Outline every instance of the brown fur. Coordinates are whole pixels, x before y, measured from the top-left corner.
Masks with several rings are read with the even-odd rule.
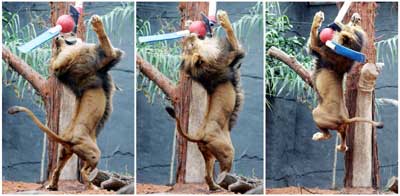
[[[230,136],[230,131],[236,120],[238,113],[243,102],[243,93],[240,85],[239,60],[244,57],[244,53],[235,36],[230,22],[227,13],[223,11],[218,11],[217,15],[222,27],[226,30],[227,40],[221,40],[217,38],[207,38],[200,40],[196,35],[192,35],[184,40],[181,67],[190,77],[200,83],[208,91],[208,109],[200,129],[196,131],[196,135],[190,136],[181,130],[179,119],[176,119],[178,132],[191,142],[196,142],[205,160],[205,168],[206,174],[205,178],[210,190],[215,190],[221,187],[214,182],[213,176],[215,159],[219,161],[221,172],[229,172],[232,166],[234,155],[234,150]]]
[[[111,77],[108,72],[120,59],[123,53],[120,49],[113,48],[104,30],[103,24],[98,16],[94,15],[91,19],[92,26],[98,37],[100,43],[98,45],[86,43],[79,41],[73,45],[67,45],[62,35],[55,39],[56,47],[53,52],[50,69],[56,76],[63,83],[73,91],[77,98],[76,106],[70,123],[67,129],[63,131],[61,135],[58,135],[41,123],[39,119],[28,109],[23,107],[15,106],[9,109],[9,114],[14,114],[20,112],[26,112],[39,128],[47,134],[49,138],[61,144],[59,151],[57,166],[52,172],[47,189],[54,190],[58,190],[58,182],[60,173],[62,169],[74,152],[84,163],[80,173],[85,184],[89,189],[94,188],[88,178],[91,171],[96,167],[99,160],[101,152],[96,143],[96,138],[112,110],[111,102],[114,86]]]
[[[379,128],[383,126],[381,122],[376,122],[358,117],[356,117],[349,119],[349,114],[344,102],[343,89],[342,85],[344,76],[345,73],[349,71],[354,63],[354,61],[343,56],[336,54],[319,40],[318,30],[324,20],[324,16],[323,12],[317,12],[315,16],[312,24],[309,42],[309,49],[312,54],[316,56],[315,69],[313,76],[314,87],[318,95],[319,104],[312,112],[314,120],[320,131],[313,135],[313,140],[325,140],[331,137],[329,130],[337,130],[341,137],[341,143],[336,149],[343,152],[349,148],[346,145],[346,132],[348,125],[353,122],[367,122]],[[339,32],[335,32],[333,40],[340,44],[356,51],[360,52],[365,44],[365,34],[360,25],[361,19],[357,13],[353,15],[349,24],[337,24],[343,29]]]

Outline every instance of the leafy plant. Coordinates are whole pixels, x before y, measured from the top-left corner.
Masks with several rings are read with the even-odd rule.
[[[398,35],[396,35],[392,37],[387,39],[376,42],[375,43],[377,57],[376,55],[376,62],[381,62],[385,64],[384,69],[391,69],[398,64]],[[381,106],[388,105],[393,105],[397,107],[398,105],[398,100],[384,97],[375,97],[375,105],[376,113],[379,120],[380,118],[380,112]]]
[[[124,32],[133,33],[134,15],[134,7],[133,3],[121,3],[121,6],[117,6],[111,11],[105,14],[100,16],[107,34],[110,35],[119,35]],[[87,28],[86,35],[86,40],[89,42],[97,42],[97,37],[91,28]],[[123,42],[133,43],[133,39],[123,40],[122,37],[124,36],[110,36],[112,39],[120,44]],[[86,27],[90,27],[90,17],[84,21]]]
[[[287,36],[287,35],[293,27],[291,24],[289,19],[286,15],[282,14],[278,2],[268,2],[266,5],[266,25],[265,42],[266,50],[273,46],[274,46],[282,50],[288,54],[294,57],[307,69],[311,69],[312,65],[312,58],[308,55],[305,54],[306,38],[297,36]],[[309,98],[314,98],[314,91],[292,70],[287,65],[280,61],[267,55],[266,56],[265,72],[266,92],[266,96],[268,97],[281,95],[283,93],[292,94],[296,96],[298,100],[308,102]],[[267,107],[271,109],[272,106],[268,99],[266,101]]]
[[[49,42],[46,43],[39,48],[31,52],[26,54],[19,51],[17,47],[29,41],[37,36],[36,29],[37,25],[31,22],[21,27],[19,15],[16,13],[11,13],[3,10],[2,17],[3,15],[3,29],[2,33],[3,39],[3,43],[12,53],[16,55],[22,59],[28,64],[36,71],[42,75],[46,77],[48,76],[47,64],[51,56],[51,47]],[[20,75],[16,72],[11,69],[3,59],[2,63],[3,69],[2,77],[3,75],[3,84],[6,86],[12,86],[17,97],[18,98],[23,98],[26,91],[28,91],[34,96],[34,101],[40,105],[42,104],[41,99],[35,95],[35,91],[29,83]]]
[[[248,14],[243,15],[240,19],[232,23],[232,24],[235,34],[239,40],[243,42],[249,39],[251,35],[255,35],[253,33],[262,26],[263,22],[263,18],[262,11],[263,7],[261,2],[259,2],[249,9]],[[219,36],[222,32],[221,29],[223,28],[219,25],[216,29],[215,27],[215,31]]]
[[[162,41],[156,42],[151,44],[141,43],[137,41],[136,43],[137,50],[137,54],[139,55],[151,64],[158,70],[174,82],[178,82],[181,47],[178,42],[172,42]],[[137,71],[138,76],[137,79],[137,90],[142,91],[147,98],[150,103],[153,103],[157,95],[158,96],[165,100],[165,94],[151,81],[146,77],[139,71]],[[151,26],[150,22],[137,18],[136,32],[137,38],[143,36],[152,35]],[[163,34],[166,32],[162,29],[155,34]]]
[[[387,66],[391,67],[397,65],[398,59],[398,35],[396,35],[392,37],[387,39],[376,42],[375,41],[376,53],[376,61],[378,62],[382,62]]]
[[[180,43],[175,41],[171,42],[163,41],[153,43],[151,44],[136,42],[137,54],[141,56],[174,82],[178,81],[179,66],[181,49],[180,47]],[[256,29],[261,27],[263,22],[262,11],[262,3],[259,2],[249,9],[249,13],[244,15],[238,20],[232,23],[235,33],[240,40],[244,40],[248,39]],[[142,91],[150,103],[153,103],[157,96],[163,100],[162,103],[166,104],[165,100],[165,96],[155,84],[137,70],[138,75],[137,80],[137,90]],[[136,37],[155,34],[152,31],[150,22],[146,20],[138,18],[136,28]],[[161,30],[155,33],[156,34],[161,34],[172,31],[177,31],[177,29],[171,28],[173,24],[168,22],[162,26]],[[217,34],[222,34],[221,27],[217,27],[215,30]]]

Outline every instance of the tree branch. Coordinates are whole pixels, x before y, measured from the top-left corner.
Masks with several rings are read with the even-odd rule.
[[[47,96],[46,85],[46,80],[44,77],[34,70],[25,62],[17,56],[12,53],[8,48],[3,45],[2,46],[2,57],[5,62],[14,70],[17,72],[29,82],[33,87],[42,97],[46,97]]]
[[[267,51],[267,55],[268,55],[281,61],[285,63],[286,64],[298,74],[306,83],[312,87],[313,87],[312,79],[310,71],[309,71],[302,65],[293,57],[290,56],[281,50],[273,46]]]
[[[165,76],[152,65],[148,62],[143,59],[138,55],[136,55],[137,59],[136,60],[136,65],[139,70],[147,77],[154,82],[155,82],[158,87],[174,102],[176,102],[178,98],[176,94],[176,88],[172,81]]]

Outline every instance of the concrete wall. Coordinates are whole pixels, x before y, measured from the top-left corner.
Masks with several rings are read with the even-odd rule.
[[[294,97],[287,96],[270,98],[273,104],[273,110],[267,110],[266,117],[266,183],[267,187],[303,186],[310,187],[331,188],[333,159],[336,133],[332,131],[334,138],[327,141],[315,142],[311,140],[312,136],[317,130],[312,118],[311,111],[305,104],[297,102]],[[378,120],[385,122],[385,128],[378,131],[378,141],[381,181],[383,187],[391,176],[397,175],[398,167],[398,137],[397,133],[398,127],[398,111],[397,107],[390,105],[378,106],[379,112]],[[281,3],[281,9],[286,10],[285,14],[289,16],[290,20],[293,25],[293,31],[287,36],[299,35],[304,37],[308,37],[312,19],[315,13],[320,10],[325,11],[325,21],[333,21],[338,11],[335,4],[326,4],[315,6],[311,6],[307,3]],[[397,3],[379,3],[375,24],[376,30],[376,38],[385,39],[397,35]],[[385,62],[385,66],[382,72],[379,76],[376,87],[376,98],[389,98],[398,100],[398,74],[397,59],[396,62]],[[343,187],[344,165],[342,153],[338,153],[338,160],[336,182],[339,187]],[[386,53],[390,51],[380,51]]]
[[[134,88],[134,77],[133,54],[134,50],[132,38],[133,34],[133,25],[128,27],[118,35],[109,33],[114,46],[120,48],[125,51],[125,56],[121,62],[110,72],[115,82],[124,91],[116,91],[113,100],[113,112],[109,120],[100,134],[97,142],[102,152],[101,159],[97,168],[123,173],[134,174]],[[45,120],[45,113],[37,106],[33,103],[32,98],[27,92],[23,100],[16,99],[14,91],[11,87],[7,87],[3,85],[3,109],[2,113],[3,117],[3,168],[3,180],[38,181],[40,176],[40,163],[43,144],[43,133],[24,115],[11,116],[7,114],[7,110],[10,106],[19,105],[27,107],[33,110],[38,116],[43,123]],[[3,9],[14,12],[18,11],[22,24],[26,24],[34,16],[39,16],[43,17],[44,21],[48,21],[50,9],[47,3],[3,3]],[[122,4],[115,2],[113,3],[85,3],[85,12],[89,14],[95,14],[102,15],[109,12],[114,8]],[[124,41],[116,42],[121,36]],[[40,28],[37,32],[42,32],[44,28]],[[90,15],[84,18],[89,19]]]
[[[239,121],[232,131],[232,138],[235,149],[235,159],[233,168],[233,172],[249,176],[254,175],[262,179],[263,175],[263,87],[263,46],[262,25],[249,37],[253,38],[242,42],[243,46],[247,49],[247,55],[243,62],[241,69],[243,87],[245,91],[245,101],[243,110],[239,115]],[[165,184],[169,182],[170,159],[172,151],[173,132],[175,124],[165,111],[160,99],[150,106],[142,92],[137,92],[137,166],[137,181],[141,183],[146,182],[150,183]],[[138,18],[150,20],[153,32],[157,32],[160,27],[160,18],[173,22],[178,30],[179,20],[178,3],[137,3],[137,12]],[[232,22],[237,20],[251,8],[256,3],[218,3],[216,8],[227,10]]]

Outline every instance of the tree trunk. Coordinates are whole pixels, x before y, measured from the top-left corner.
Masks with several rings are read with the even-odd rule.
[[[50,76],[47,82],[47,86],[50,90],[49,97],[45,100],[45,104],[47,115],[47,126],[52,130],[58,134],[62,134],[62,131],[66,129],[71,119],[74,112],[76,99],[72,92],[59,82],[54,76]],[[74,2],[50,2],[51,14],[51,23],[54,27],[58,18],[58,17],[65,14],[69,14],[69,9],[70,5],[74,5]],[[78,179],[78,169],[78,159],[76,155],[72,155],[74,156],[68,161],[60,175],[60,179]],[[58,150],[58,144],[52,141],[53,140],[48,140],[48,145],[47,149],[48,153],[48,169],[47,171],[48,177],[57,164]],[[85,29],[83,22],[83,14],[79,17],[78,26],[77,36],[83,40],[84,40]],[[54,40],[52,47],[55,47]]]
[[[182,130],[189,130],[189,134],[194,134],[195,130],[200,127],[203,119],[207,104],[207,93],[201,85],[193,81],[182,71],[180,73],[179,91],[180,103],[175,108],[177,111],[177,116],[181,121]],[[196,144],[187,142],[182,136],[177,135],[177,140],[178,162],[176,183],[197,182],[203,182],[205,173],[204,170],[204,160]],[[179,8],[181,16],[181,28],[184,29],[186,20],[201,20],[201,12],[207,15],[208,11],[208,2],[183,2],[179,4]]]
[[[374,64],[376,57],[376,50],[374,46],[375,34],[375,30],[374,26],[375,20],[375,13],[377,4],[372,2],[353,3],[352,4],[345,17],[344,22],[348,22],[352,14],[356,12],[359,13],[362,19],[362,26],[366,33],[367,31],[367,45],[364,51],[361,51],[366,54],[367,58],[367,62]],[[346,105],[348,109],[350,118],[356,115],[358,84],[360,76],[360,71],[362,68],[363,64],[358,63],[353,66],[353,69],[349,72],[347,76],[345,97]],[[351,187],[355,186],[353,183],[354,172],[355,168],[353,167],[354,161],[354,148],[356,144],[355,141],[358,138],[355,138],[355,122],[349,125],[347,132],[347,144],[349,148],[345,155],[345,176],[344,183],[345,187]],[[374,178],[379,178],[379,169],[372,170],[373,174],[367,176]],[[377,153],[373,153],[368,156],[376,156],[369,159],[368,160],[377,160]],[[375,187],[379,186],[379,181],[371,179],[370,180],[376,183],[371,185]],[[374,168],[378,168],[377,166],[378,162],[377,161],[373,161],[372,166]],[[374,130],[372,133],[372,140],[374,140],[376,134]],[[375,145],[373,148],[377,148]],[[370,162],[365,164],[371,164]]]

